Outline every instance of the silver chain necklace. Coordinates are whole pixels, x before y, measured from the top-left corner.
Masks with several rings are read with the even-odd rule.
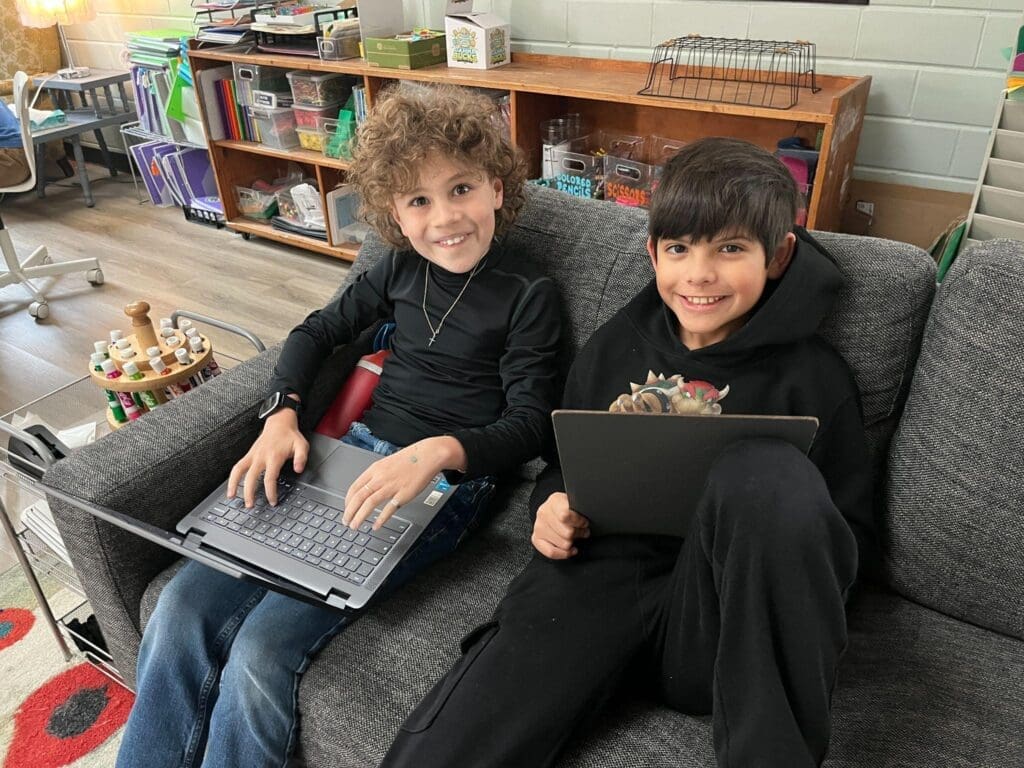
[[[459,302],[473,278],[485,261],[483,257],[474,267],[470,273],[466,282],[448,309],[441,318],[436,328],[432,324],[428,314],[426,306],[430,268],[430,264],[428,261],[425,269],[424,286],[422,308],[425,319],[431,332],[431,336],[428,342],[428,347],[432,346],[448,316]]]

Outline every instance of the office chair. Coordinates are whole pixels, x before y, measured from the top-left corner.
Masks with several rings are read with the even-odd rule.
[[[0,250],[7,268],[7,272],[0,272],[0,288],[15,284],[23,286],[35,300],[29,306],[29,313],[38,321],[49,317],[49,308],[45,296],[32,284],[31,279],[84,271],[89,282],[94,285],[101,285],[105,280],[97,258],[90,258],[52,264],[46,246],[38,246],[24,262],[19,262],[12,240],[0,216]],[[28,76],[20,70],[14,76],[14,102],[17,108],[22,140],[30,172],[29,179],[10,187],[0,187],[0,194],[24,192],[36,187],[37,156],[34,150],[29,117],[29,98]],[[6,109],[6,105],[0,104],[0,108]]]

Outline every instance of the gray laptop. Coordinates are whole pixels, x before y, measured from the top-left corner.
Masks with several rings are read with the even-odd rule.
[[[378,531],[371,530],[379,509],[355,532],[340,523],[347,489],[364,470],[383,456],[314,433],[309,437],[310,449],[306,470],[299,476],[289,475],[279,481],[277,507],[270,507],[261,488],[254,507],[247,510],[239,499],[226,500],[226,479],[177,524],[177,535],[110,508],[93,504],[47,486],[47,493],[97,517],[228,574],[247,579],[309,602],[322,602],[337,608],[360,608],[366,604],[456,489],[439,474],[418,496],[392,515]]]
[[[805,454],[810,448],[819,423],[815,417],[786,416],[621,414],[604,411],[557,410],[552,414],[556,441],[570,507],[590,520],[591,534],[638,533],[684,536],[701,495],[711,466],[722,450],[739,439],[776,438],[789,442]]]

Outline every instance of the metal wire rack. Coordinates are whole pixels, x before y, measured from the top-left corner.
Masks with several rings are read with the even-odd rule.
[[[709,101],[782,109],[789,109],[798,103],[801,87],[817,93],[820,89],[815,81],[816,45],[807,41],[771,41],[706,37],[690,35],[662,42],[653,52],[646,85],[638,94],[662,97]]]

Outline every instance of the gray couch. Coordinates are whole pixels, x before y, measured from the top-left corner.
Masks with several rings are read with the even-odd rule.
[[[878,517],[884,534],[886,587],[867,587],[849,611],[849,643],[834,698],[834,734],[829,767],[1024,766],[1024,561],[1024,504],[1022,500],[1024,337],[1019,328],[1024,296],[1024,244],[992,240],[961,256],[935,296],[933,261],[917,247],[875,239],[818,232],[847,278],[846,289],[822,331],[850,362],[860,387],[879,489]],[[355,624],[317,656],[301,683],[301,759],[322,768],[359,768],[376,765],[405,715],[455,659],[460,637],[488,618],[508,583],[530,556],[527,504],[533,465],[504,493],[496,519],[460,550]],[[46,479],[55,486],[169,527],[220,480],[257,435],[256,411],[278,351],[274,348],[54,466]],[[562,288],[566,334],[565,365],[590,333],[649,280],[644,213],[533,188],[528,205],[510,236],[524,257],[541,263]],[[160,590],[180,564],[167,552],[54,501],[55,515],[117,663],[131,683],[142,630]],[[572,744],[559,766],[714,766],[709,723],[672,712],[633,694],[625,694]],[[358,344],[338,351],[323,369],[308,417],[312,424],[365,346]],[[380,242],[366,243],[351,272],[356,275],[382,254]]]

